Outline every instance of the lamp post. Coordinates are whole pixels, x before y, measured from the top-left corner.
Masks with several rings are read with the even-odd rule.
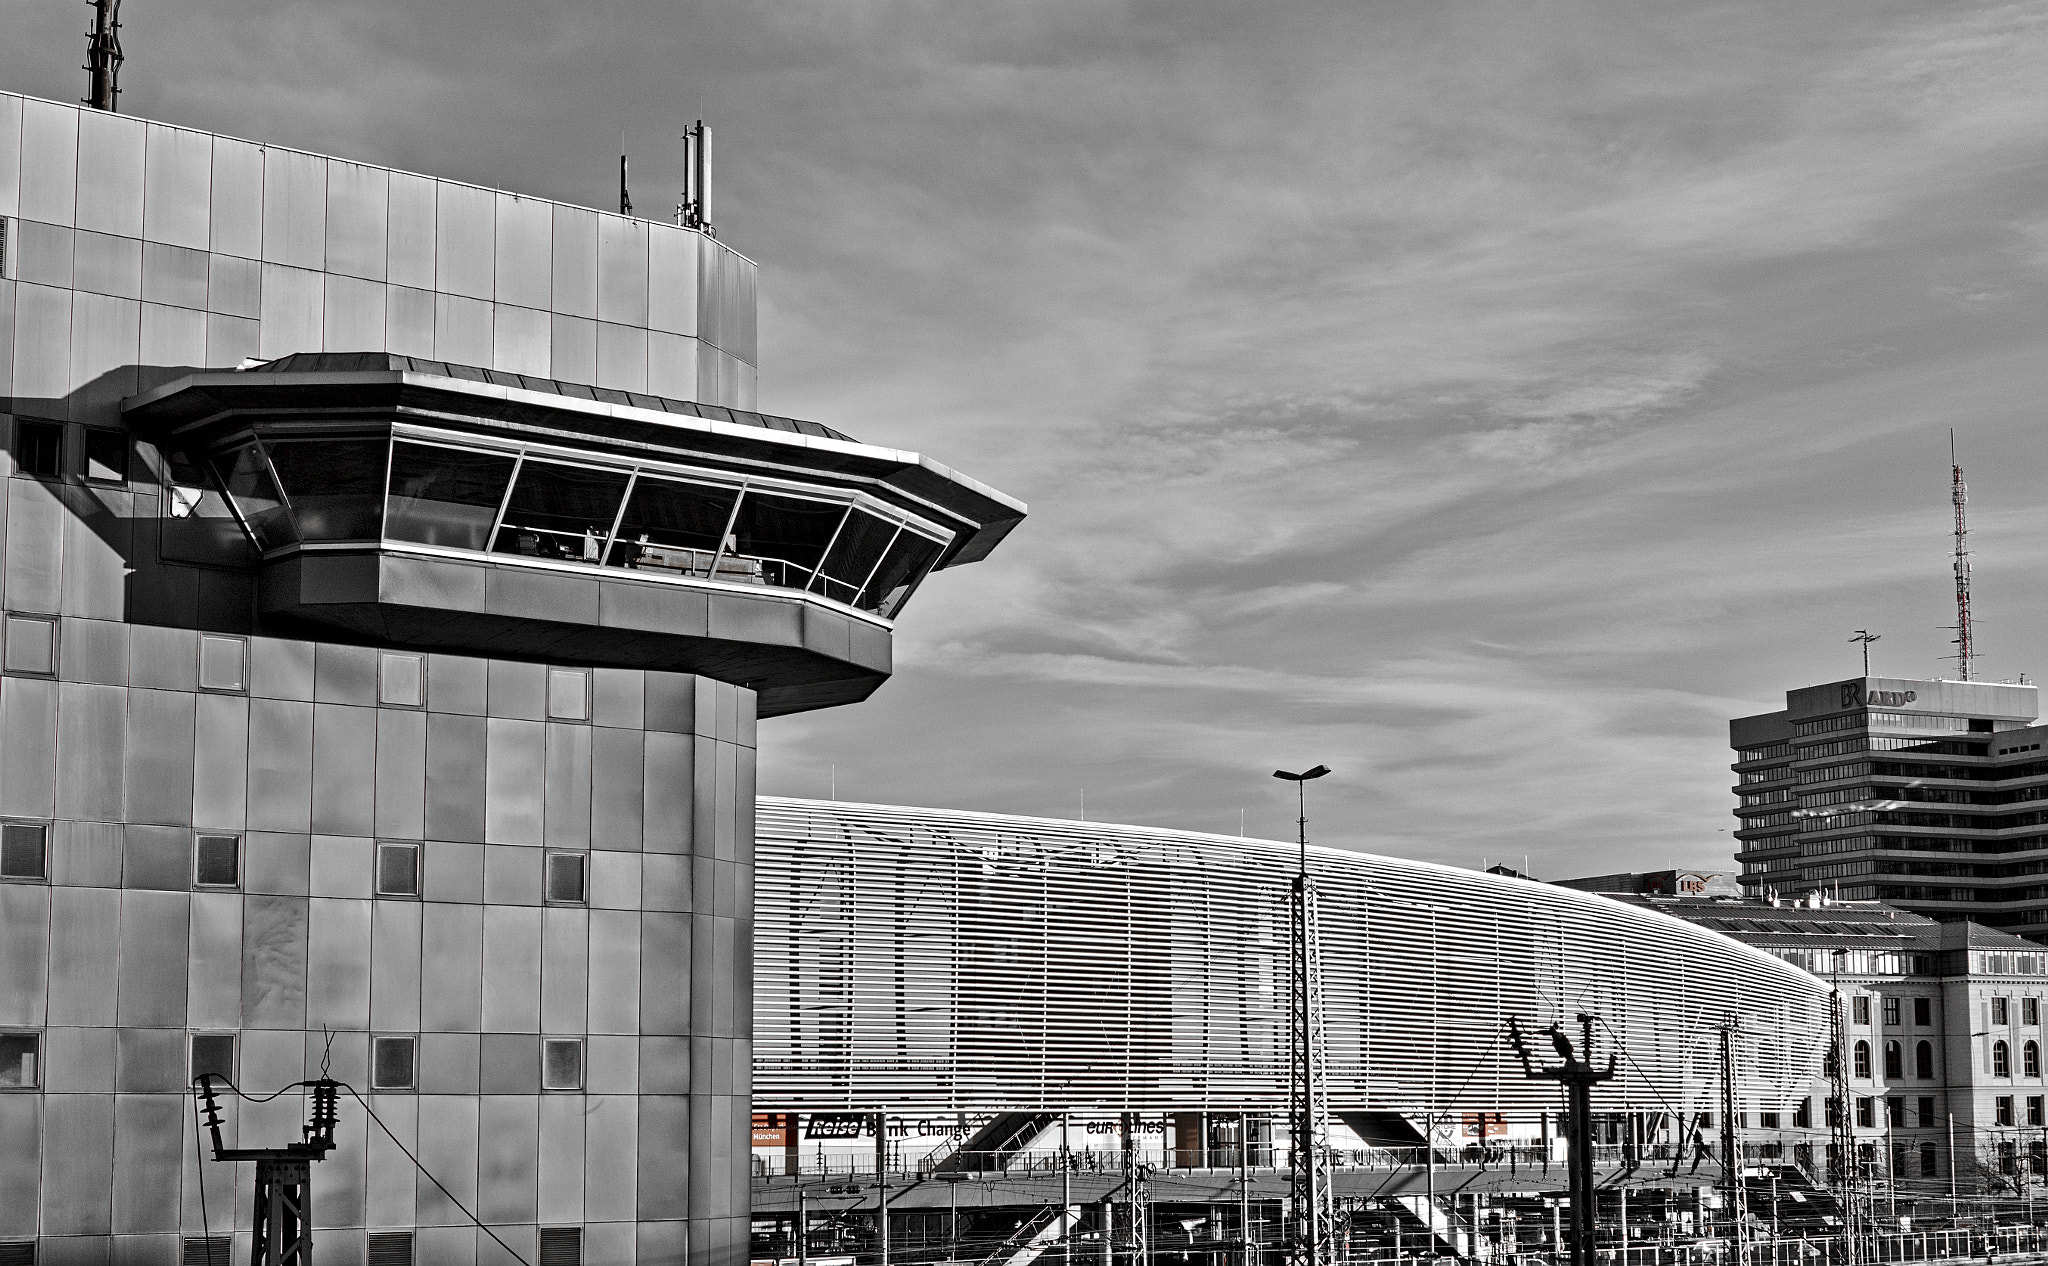
[[[1306,838],[1305,783],[1330,774],[1328,766],[1318,765],[1302,772],[1274,771],[1273,777],[1296,784],[1298,803],[1298,869],[1293,883],[1290,1010],[1290,1094],[1292,1231],[1289,1256],[1290,1266],[1328,1266],[1333,1257],[1334,1211],[1331,1205],[1330,1178],[1323,1134],[1325,1103],[1322,1023],[1314,884],[1309,871]]]

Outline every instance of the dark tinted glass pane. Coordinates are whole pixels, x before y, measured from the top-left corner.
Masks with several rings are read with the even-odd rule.
[[[580,1089],[583,1081],[583,1045],[580,1039],[551,1039],[544,1043],[543,1089]]]
[[[126,433],[94,428],[85,432],[86,475],[89,479],[112,482],[125,482],[127,478],[128,443]]]
[[[516,463],[512,457],[399,442],[393,445],[387,537],[446,547],[483,550]]]
[[[232,887],[239,883],[239,838],[231,835],[200,835],[197,840],[197,854],[195,864],[195,879],[199,885]]]
[[[212,1074],[232,1082],[234,1077],[235,1038],[231,1035],[194,1035],[191,1040],[191,1076],[195,1081],[203,1074]]]
[[[292,527],[267,462],[260,448],[252,443],[231,454],[213,459],[215,473],[226,490],[260,549],[267,550],[293,541]]]
[[[32,1088],[39,1084],[38,1037],[33,1034],[0,1034],[0,1088]]]
[[[493,548],[497,552],[547,558],[599,562],[629,480],[627,474],[529,460],[522,466]]]
[[[293,511],[302,540],[374,540],[379,534],[385,485],[386,442],[381,439],[355,440],[302,440],[272,441],[268,446],[273,468]]]
[[[410,845],[380,845],[378,852],[377,892],[384,895],[413,896],[418,895],[418,850]]]
[[[380,1038],[374,1040],[372,1080],[373,1087],[379,1089],[411,1089],[414,1081],[414,1038]]]
[[[751,491],[742,499],[734,530],[737,557],[759,563],[761,583],[801,588],[807,585],[847,509],[843,505]]]
[[[579,855],[556,854],[548,859],[548,899],[555,902],[570,903],[580,903],[584,901],[584,859]]]
[[[858,606],[892,617],[899,611],[911,592],[936,560],[943,547],[936,542],[906,530],[898,536],[864,590]]]
[[[896,534],[897,525],[856,509],[850,515],[821,567],[812,589],[844,602],[854,603],[868,577]]]
[[[47,477],[56,477],[62,473],[63,424],[20,419],[17,423],[15,458],[18,468],[24,473]]]
[[[46,879],[45,827],[37,825],[9,824],[0,829],[0,877],[23,879]]]
[[[608,562],[614,566],[643,567],[707,576],[730,517],[738,490],[643,477],[634,486]]]

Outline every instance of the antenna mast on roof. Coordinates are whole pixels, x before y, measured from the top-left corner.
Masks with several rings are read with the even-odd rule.
[[[94,27],[88,34],[88,61],[84,67],[89,73],[89,94],[83,104],[108,112],[117,112],[119,67],[124,59],[118,37],[120,0],[86,0],[95,11]]]
[[[677,209],[677,223],[681,226],[698,230],[715,237],[716,233],[711,224],[712,132],[704,120],[700,119],[684,132],[684,191]]]
[[[1955,626],[1959,680],[1971,681],[1973,649],[1970,602],[1970,571],[1966,517],[1967,491],[1962,469],[1956,456],[1954,434],[1951,427],[1952,495],[1954,511],[1954,568],[1958,622]]]
[[[633,207],[630,197],[629,188],[628,157],[623,151],[620,158],[619,214],[629,216],[633,214]]]

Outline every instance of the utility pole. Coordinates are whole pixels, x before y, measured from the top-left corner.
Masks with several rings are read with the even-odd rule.
[[[1526,1039],[1515,1017],[1508,1018],[1510,1040],[1528,1078],[1560,1081],[1566,1093],[1567,1109],[1562,1124],[1568,1145],[1569,1198],[1571,1211],[1570,1266],[1593,1266],[1595,1258],[1595,1196],[1590,1086],[1615,1077],[1615,1057],[1611,1052],[1603,1070],[1592,1063],[1594,1014],[1580,1012],[1575,1018],[1581,1028],[1581,1039],[1577,1049],[1562,1024],[1554,1023],[1540,1031],[1548,1035],[1563,1063],[1539,1068],[1531,1058]]]
[[[878,1112],[873,1115],[875,1138],[875,1161],[877,1204],[876,1223],[878,1260],[881,1266],[890,1266],[891,1250],[889,1223],[887,1159],[888,1155],[887,1128],[887,1113]]]
[[[1275,770],[1273,776],[1296,784],[1298,797],[1298,868],[1292,887],[1289,1110],[1291,1135],[1290,1174],[1291,1229],[1288,1260],[1291,1266],[1327,1266],[1334,1258],[1334,1226],[1326,1126],[1325,1038],[1321,991],[1316,892],[1308,864],[1305,806],[1305,783],[1331,773],[1325,765],[1297,773]]]
[[[334,1134],[337,1123],[338,1083],[324,1076],[311,1084],[312,1106],[303,1141],[278,1148],[226,1148],[221,1137],[221,1119],[212,1082],[220,1075],[202,1072],[194,1080],[215,1161],[256,1161],[250,1266],[310,1266],[312,1254],[310,1194],[310,1164],[322,1160],[335,1147]]]
[[[1721,1140],[1726,1206],[1733,1224],[1733,1238],[1738,1263],[1747,1263],[1748,1229],[1744,1167],[1738,1148],[1737,1123],[1738,1105],[1734,1038],[1739,1026],[1738,1017],[1730,1013],[1720,1027],[1721,1119]]]
[[[89,94],[83,103],[106,112],[116,112],[119,92],[118,77],[120,66],[124,59],[119,40],[119,16],[120,0],[88,0],[95,13],[93,29],[88,34],[88,61],[84,67],[89,73]]]

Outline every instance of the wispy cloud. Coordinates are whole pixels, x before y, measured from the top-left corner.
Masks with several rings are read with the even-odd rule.
[[[1033,518],[987,562],[933,579],[899,630],[898,678],[866,705],[763,727],[765,789],[860,796],[1025,811],[1108,816],[1210,829],[1284,830],[1268,768],[1322,759],[1340,773],[1316,789],[1320,838],[1461,862],[1528,853],[1540,873],[1727,860],[1726,717],[1769,708],[1784,689],[1853,670],[1850,629],[1880,628],[1880,670],[1929,675],[1944,651],[1946,429],[1957,428],[1977,498],[1983,644],[1996,674],[2029,668],[2048,609],[2038,494],[2048,319],[2048,11],[2033,3],[1437,3],[1123,4],[765,0],[685,12],[654,3],[401,5],[392,0],[274,6],[215,1],[130,12],[128,102],[137,112],[600,203],[622,128],[653,207],[676,181],[672,134],[702,112],[720,129],[722,233],[763,262],[764,403],[933,455],[1032,501]],[[28,15],[0,55],[0,84],[74,96],[71,20]]]

